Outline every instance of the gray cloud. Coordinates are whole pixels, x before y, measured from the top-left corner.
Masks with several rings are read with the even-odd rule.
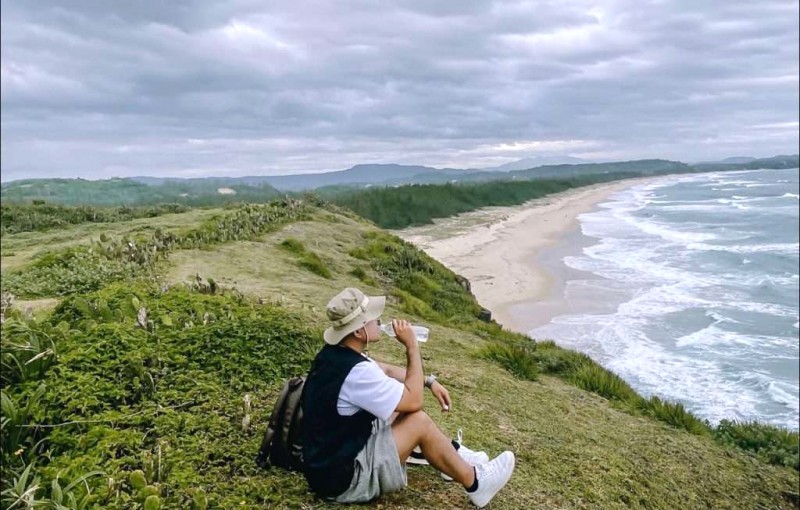
[[[489,166],[532,155],[568,154],[593,159],[673,158],[688,161],[739,155],[764,156],[798,151],[798,4],[794,1],[655,1],[619,0],[573,2],[405,1],[390,3],[364,0],[342,3],[311,1],[277,5],[253,0],[150,2],[83,1],[67,2],[2,2],[2,180],[55,176],[95,178],[138,175],[240,175],[289,173],[341,169],[357,163],[392,162],[464,167]]]

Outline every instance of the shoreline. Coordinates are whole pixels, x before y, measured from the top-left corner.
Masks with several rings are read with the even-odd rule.
[[[452,270],[470,280],[472,292],[481,304],[492,312],[492,317],[505,329],[525,334],[535,328],[549,323],[553,317],[566,313],[569,305],[564,302],[563,289],[569,273],[586,274],[564,266],[561,251],[581,248],[585,240],[579,230],[578,216],[593,210],[613,193],[662,178],[662,176],[628,179],[578,188],[536,199],[517,206],[484,208],[449,218],[436,220],[434,224],[394,231],[396,235],[412,243]]]

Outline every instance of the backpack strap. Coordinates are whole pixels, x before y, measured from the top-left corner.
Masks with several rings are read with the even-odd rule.
[[[281,413],[280,422],[275,432],[277,436],[273,438],[270,453],[272,464],[282,467],[289,468],[294,465],[292,457],[292,444],[290,441],[294,435],[293,428],[297,415],[302,412],[301,407],[302,392],[305,380],[300,377],[293,377],[286,383],[288,390]]]
[[[271,444],[275,434],[281,426],[281,418],[286,406],[286,398],[290,389],[290,380],[285,383],[277,399],[270,418],[267,429],[263,437],[260,449],[256,461],[257,465],[262,468],[267,468],[270,464],[269,457]]]
[[[305,377],[298,377],[294,383],[297,386],[289,396],[289,402],[286,408],[295,410],[291,416],[286,416],[286,419],[290,422],[288,426],[285,444],[286,445],[290,468],[301,472],[303,468],[303,444],[302,442],[304,433],[303,426],[303,402],[305,395]]]

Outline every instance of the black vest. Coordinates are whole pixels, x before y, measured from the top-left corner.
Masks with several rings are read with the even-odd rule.
[[[355,471],[354,459],[366,444],[372,431],[372,423],[377,417],[362,409],[352,416],[343,416],[338,413],[337,406],[338,395],[345,380],[351,369],[360,362],[370,362],[363,356],[348,347],[326,345],[317,355],[306,380],[302,407],[304,415],[304,439],[303,448],[306,479],[314,492],[323,497],[335,497],[349,488]]]

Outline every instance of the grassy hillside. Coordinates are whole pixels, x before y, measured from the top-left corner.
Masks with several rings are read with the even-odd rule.
[[[421,348],[426,372],[434,372],[450,390],[454,403],[452,413],[438,413],[429,394],[425,405],[447,433],[463,428],[466,445],[496,454],[507,447],[517,452],[518,468],[506,489],[493,501],[492,508],[797,508],[797,434],[733,426],[720,432],[688,416],[677,406],[656,406],[632,393],[587,358],[545,342],[536,343],[479,320],[480,306],[451,272],[404,242],[336,206],[291,202],[233,210],[213,210],[165,216],[158,232],[140,220],[114,224],[105,241],[87,224],[46,235],[30,233],[3,235],[20,253],[3,258],[3,288],[12,282],[18,295],[53,299],[53,306],[32,319],[24,317],[25,300],[4,311],[2,370],[2,499],[5,509],[29,500],[86,502],[85,508],[143,508],[146,495],[165,508],[229,508],[339,508],[315,499],[299,474],[257,468],[253,460],[283,378],[304,372],[321,342],[325,302],[343,286],[356,285],[368,293],[389,294],[386,317],[402,316],[431,327],[431,339]],[[443,482],[430,467],[409,467],[409,489],[381,499],[380,508],[470,508],[462,488]],[[400,345],[387,338],[370,347],[373,356],[399,364],[405,359]],[[124,262],[119,272],[84,272],[88,260],[100,267]],[[66,273],[75,287],[90,282],[96,290],[75,292],[58,283]],[[74,255],[92,239],[96,258]],[[245,413],[245,394],[253,399],[250,414]],[[143,256],[159,245],[159,257]],[[6,269],[8,258],[15,257],[16,266]]]
[[[126,178],[113,178],[102,180],[68,179],[30,179],[3,183],[0,193],[4,202],[27,203],[39,201],[65,205],[79,205],[115,207],[123,205],[150,205],[166,203],[174,203],[193,206],[211,206],[234,202],[265,202],[282,195],[278,191],[266,184],[255,186],[232,184],[228,180],[215,178],[199,179],[165,183],[160,185],[149,185]]]

